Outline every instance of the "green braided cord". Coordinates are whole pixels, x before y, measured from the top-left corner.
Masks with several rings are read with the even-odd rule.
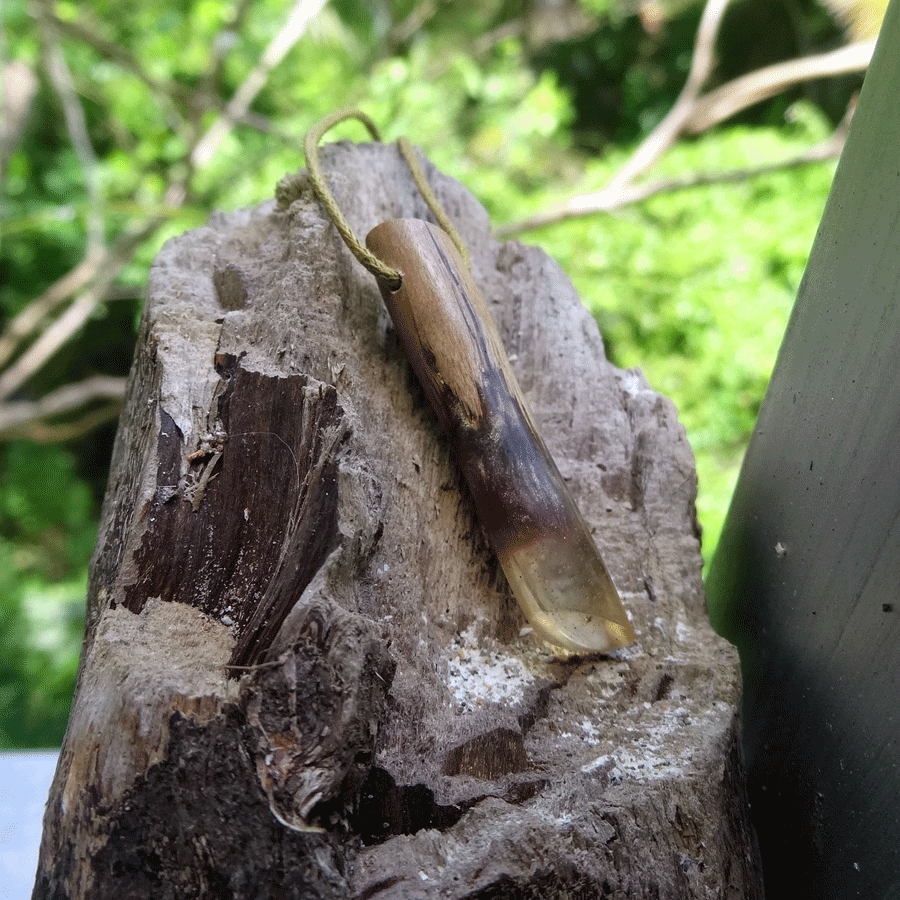
[[[323,207],[350,251],[361,264],[380,281],[384,281],[391,290],[398,290],[402,282],[401,273],[382,262],[359,241],[341,212],[334,197],[328,187],[318,159],[318,145],[325,133],[337,124],[348,119],[356,119],[364,124],[374,140],[381,141],[380,131],[371,118],[361,111],[349,109],[335,112],[328,116],[310,129],[305,136],[304,147],[310,182],[315,195]],[[438,223],[451,239],[464,261],[467,268],[471,267],[469,250],[441,205],[425,177],[413,147],[404,136],[397,141],[400,150],[411,172],[416,185]]]
[[[414,149],[406,137],[400,137],[397,142],[400,150],[409,167],[416,185],[438,223],[451,239],[462,257],[467,269],[471,269],[471,262],[469,249],[442,207],[425,177]]]
[[[325,133],[340,122],[353,118],[363,123],[374,140],[381,141],[380,133],[374,122],[365,114],[356,110],[342,110],[331,114],[310,129],[305,136],[304,147],[310,181],[315,195],[323,207],[350,251],[363,266],[378,279],[387,283],[391,290],[398,290],[402,280],[398,271],[386,265],[367,249],[356,237],[347,221],[344,217],[327,185],[318,158],[318,144]]]

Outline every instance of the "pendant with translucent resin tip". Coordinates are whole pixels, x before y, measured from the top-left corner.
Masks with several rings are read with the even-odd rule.
[[[381,260],[401,273],[401,284],[396,291],[379,281],[381,292],[405,352],[443,426],[447,429],[482,523],[519,604],[538,638],[575,653],[599,652],[625,646],[635,637],[616,589],[585,522],[540,435],[506,357],[502,342],[485,302],[448,235],[423,220],[390,220],[375,227],[366,238],[367,247]]]

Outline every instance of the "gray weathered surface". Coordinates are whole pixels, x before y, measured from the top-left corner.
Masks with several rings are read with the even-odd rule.
[[[598,328],[557,266],[541,250],[492,240],[485,211],[456,182],[428,168],[429,179],[472,250],[473,268],[548,444],[585,514],[634,622],[639,641],[610,658],[561,661],[522,631],[524,623],[480,531],[454,462],[397,344],[374,281],[346,251],[300,176],[283,182],[277,203],[214,218],[208,226],[167,243],[155,262],[128,406],[124,413],[92,571],[88,651],[47,817],[35,896],[476,898],[481,897],[756,897],[759,885],[743,796],[737,715],[739,680],[735,653],[707,625],[694,508],[696,481],[692,455],[671,403],[651,391],[639,372],[617,370],[605,361]],[[338,144],[322,152],[337,198],[360,236],[383,219],[429,215],[395,147]]]

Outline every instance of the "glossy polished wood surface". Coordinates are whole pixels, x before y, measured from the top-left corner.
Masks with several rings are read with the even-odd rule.
[[[545,641],[573,652],[596,652],[624,646],[635,638],[617,592],[587,526],[540,435],[506,357],[503,345],[485,302],[448,236],[440,229],[421,220],[398,220],[382,223],[370,232],[365,243],[379,258],[402,273],[402,283],[398,291],[381,284],[381,292],[407,356],[435,412],[449,434],[481,520],[519,604],[537,634]]]

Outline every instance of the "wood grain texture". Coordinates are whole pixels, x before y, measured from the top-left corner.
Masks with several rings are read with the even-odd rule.
[[[331,386],[310,383],[302,374],[280,379],[243,370],[235,356],[218,355],[215,366],[222,379],[209,432],[186,458],[182,436],[175,422],[163,411],[157,451],[157,491],[143,514],[147,524],[121,587],[124,607],[139,614],[149,597],[189,604],[209,615],[230,620],[237,641],[230,663],[239,668],[261,661],[290,609],[337,543],[336,458],[349,427]]]
[[[367,246],[384,262],[401,272],[402,284],[396,291],[380,283],[381,292],[406,354],[455,451],[482,524],[524,614],[540,638],[572,652],[590,653],[626,646],[635,636],[615,587],[587,527],[539,431],[515,377],[488,307],[449,237],[440,228],[418,219],[383,222],[367,234]]]

